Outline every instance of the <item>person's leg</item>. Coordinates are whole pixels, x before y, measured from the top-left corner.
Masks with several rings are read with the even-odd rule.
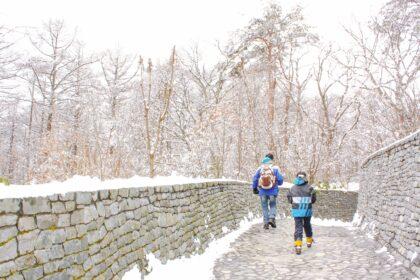
[[[308,247],[311,247],[313,242],[313,238],[312,237],[313,235],[311,223],[311,217],[305,217],[303,220],[303,225],[306,237],[306,242]]]
[[[312,230],[311,221],[311,217],[307,217],[303,218],[303,225],[306,237],[308,237],[312,238],[313,233]]]
[[[268,196],[264,195],[262,195],[260,196],[262,209],[263,215],[263,219],[264,225],[268,224],[269,217],[268,208]]]
[[[303,231],[303,219],[299,217],[296,217],[294,218],[295,222],[295,226],[294,243],[296,254],[301,254],[302,243]]]
[[[269,218],[271,219],[275,219],[277,211],[276,204],[276,200],[277,196],[272,195],[274,196],[269,196],[269,204],[270,208],[269,213]]]
[[[303,235],[303,218],[299,217],[296,217],[294,218],[295,222],[295,227],[294,240],[297,241],[302,241]]]

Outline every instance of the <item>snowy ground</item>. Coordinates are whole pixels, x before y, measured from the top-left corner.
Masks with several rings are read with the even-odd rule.
[[[41,196],[46,196],[54,194],[62,194],[70,192],[85,191],[95,191],[103,189],[112,189],[136,187],[144,187],[185,184],[200,183],[207,182],[236,181],[238,180],[220,179],[213,179],[195,178],[180,176],[175,174],[170,176],[158,176],[154,178],[135,176],[125,179],[114,179],[102,181],[98,178],[94,178],[86,176],[75,176],[63,182],[54,181],[49,183],[42,184],[22,185],[11,185],[7,186],[0,184],[0,199],[7,198],[34,197]]]
[[[405,279],[409,280],[416,279],[414,275],[383,248],[380,247],[377,241],[367,238],[365,234],[356,228],[352,227],[352,223],[345,223],[334,220],[323,220],[315,218],[313,226],[315,241],[311,249],[304,246],[302,255],[296,256],[293,248],[294,222],[292,218],[285,218],[278,221],[276,229],[263,230],[261,224],[255,225],[239,237],[235,242],[230,245],[230,250],[216,261],[213,272],[216,280],[220,280],[291,279],[309,280],[320,279]]]
[[[311,220],[311,224],[320,226],[335,227],[341,227],[352,228],[354,224],[352,223],[354,222],[344,222],[339,220],[333,219],[326,219],[314,218],[314,216]]]
[[[213,241],[202,255],[195,255],[190,258],[183,258],[169,261],[164,265],[151,254],[148,255],[149,265],[152,270],[151,274],[144,277],[145,280],[177,279],[188,280],[215,280],[214,270],[216,264],[226,260],[221,261],[222,258],[233,260],[236,258],[229,255],[232,250],[239,250],[235,246],[244,249],[245,244],[239,245],[234,242],[240,236],[250,235],[251,230],[261,231],[259,226],[252,226],[261,222],[261,218],[256,218],[249,221],[243,221],[239,229],[229,233],[221,239]],[[330,227],[338,228],[336,230],[352,236],[356,234],[353,226],[357,226],[358,219],[357,214],[353,222],[343,222],[338,220],[313,218],[313,225],[323,227],[318,229],[333,231]],[[387,267],[391,265],[391,269],[404,270],[399,263],[394,260],[385,247],[371,251],[369,256],[376,259],[376,256],[389,260],[385,266]],[[123,280],[140,280],[142,276],[137,267],[135,267],[124,275]],[[364,239],[362,235],[353,240],[349,237],[349,247],[343,252],[349,255],[354,242],[370,242],[374,244],[369,238]],[[331,243],[329,240],[335,236],[326,234],[320,234],[324,237],[318,237],[318,245],[321,249]],[[288,223],[292,223],[292,219],[288,218],[282,222],[282,226],[276,230],[275,235],[281,240],[276,246],[284,243],[284,237],[279,237],[283,229]],[[292,256],[289,251],[285,249],[280,251]],[[290,236],[293,230],[287,227],[287,232]],[[340,268],[333,264],[336,270],[341,273]],[[244,242],[247,238],[240,237],[240,242]],[[322,238],[326,238],[326,245],[323,245]],[[319,253],[315,259],[318,259],[323,254]],[[266,234],[273,234],[274,231],[267,231]],[[253,249],[248,249],[255,253]],[[231,279],[241,279],[235,277]],[[251,236],[256,235],[252,232]],[[365,250],[359,250],[361,253]]]
[[[156,280],[167,279],[170,274],[171,279],[196,280],[198,275],[200,275],[200,280],[214,280],[213,269],[216,260],[231,250],[230,245],[242,234],[251,228],[252,225],[262,222],[260,217],[245,221],[245,220],[241,222],[239,229],[229,233],[225,236],[212,242],[202,255],[195,255],[190,258],[183,258],[169,261],[164,265],[151,254],[148,255],[149,265],[153,272],[143,279],[150,280]],[[333,219],[326,219],[312,218],[313,225],[352,228],[353,224],[352,222],[344,222]],[[141,279],[141,274],[137,266],[136,266],[124,275],[123,280],[136,280]]]
[[[261,217],[244,220],[240,223],[240,228],[229,233],[223,237],[210,243],[208,247],[202,255],[194,255],[189,258],[182,258],[169,261],[164,265],[151,253],[147,256],[152,272],[143,279],[149,280],[159,280],[166,279],[170,276],[171,279],[193,280],[210,280],[214,279],[213,272],[215,261],[230,250],[230,244],[235,241],[238,237],[249,229],[253,225],[261,222]],[[123,280],[137,280],[141,279],[141,274],[136,266],[124,275]]]

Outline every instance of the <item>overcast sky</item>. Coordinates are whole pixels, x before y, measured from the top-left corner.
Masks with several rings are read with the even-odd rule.
[[[158,58],[168,58],[172,46],[187,47],[196,42],[213,58],[215,40],[225,41],[231,32],[246,25],[252,18],[260,16],[268,1],[260,0],[84,0],[1,0],[0,17],[0,24],[24,27],[39,27],[42,22],[51,19],[64,19],[70,28],[78,27],[78,37],[85,42],[88,49],[94,51],[101,51],[107,48],[122,48],[126,51],[140,54],[147,57]],[[380,6],[387,1],[381,0],[305,0],[298,1],[276,1],[287,8],[296,4],[303,6],[307,22],[315,27],[318,33],[327,40],[345,43],[347,39],[341,28],[341,24],[349,25],[354,19],[365,22],[369,16],[377,12]]]

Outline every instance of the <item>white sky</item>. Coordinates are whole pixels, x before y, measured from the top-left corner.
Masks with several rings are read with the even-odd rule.
[[[215,39],[225,41],[231,32],[246,25],[251,18],[260,16],[267,0],[134,0],[1,0],[0,15],[0,25],[27,27],[39,27],[42,22],[51,19],[64,19],[70,28],[78,27],[78,38],[85,42],[88,50],[101,51],[105,49],[119,47],[126,51],[140,54],[146,57],[159,58],[168,58],[172,45],[187,48],[197,41],[211,60],[215,58]],[[299,3],[303,6],[308,23],[314,26],[319,34],[326,39],[344,44],[347,39],[340,25],[350,23],[355,19],[365,22],[369,15],[376,13],[385,0],[304,0],[296,1],[277,0],[282,6],[289,7]]]

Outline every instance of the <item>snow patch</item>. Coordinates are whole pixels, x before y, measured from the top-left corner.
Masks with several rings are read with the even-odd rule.
[[[339,220],[333,219],[328,219],[313,218],[312,217],[311,222],[313,225],[323,226],[334,227],[345,227],[349,228],[353,227],[353,224],[350,222],[344,222]]]
[[[140,271],[139,270],[137,265],[135,265],[131,270],[127,272],[123,275],[122,280],[140,280],[142,276]]]
[[[318,190],[338,191],[345,192],[351,191],[353,192],[357,192],[359,189],[359,183],[357,182],[329,182],[328,184],[324,183],[319,183],[318,185],[314,184],[313,185],[314,188]]]
[[[386,252],[387,252],[387,248],[385,246],[375,251],[376,254],[380,254]]]
[[[193,243],[197,245],[201,244],[201,242],[199,238],[195,237],[193,239]]]
[[[350,191],[359,191],[360,185],[358,182],[349,182],[347,186],[347,190]]]
[[[410,260],[411,263],[417,258],[418,254],[417,252],[414,252],[411,257]]]
[[[159,176],[152,178],[148,177],[134,176],[130,178],[123,179],[121,178],[102,181],[99,178],[86,176],[75,176],[63,182],[54,181],[49,183],[42,184],[18,185],[0,186],[0,199],[9,198],[34,197],[51,195],[56,194],[64,194],[70,192],[75,192],[86,191],[84,192],[95,191],[105,189],[117,189],[121,188],[161,186],[198,183],[211,182],[238,182],[243,183],[246,181],[240,181],[228,179],[210,179],[186,177],[174,174],[170,176]]]
[[[356,212],[355,216],[354,214],[353,222],[352,222],[355,227],[358,227],[364,232],[367,237],[371,239],[375,239],[375,237],[377,234],[376,230],[375,232],[376,226],[374,222],[363,222],[364,218],[365,217],[361,216]]]
[[[353,221],[352,222],[353,226],[358,227],[360,226],[363,220],[363,216],[360,216],[358,213],[357,211],[353,217]]]
[[[377,235],[377,232],[375,230],[376,226],[375,226],[374,222],[369,222],[371,223],[363,223],[361,226],[362,231],[366,232],[366,236],[371,239],[374,240]]]
[[[278,187],[281,188],[287,188],[287,189],[291,188],[294,184],[293,184],[289,182],[282,182],[284,183],[280,186]]]
[[[217,259],[231,250],[230,245],[233,242],[242,234],[248,230],[251,226],[260,222],[260,217],[257,217],[251,220],[246,219],[242,220],[238,229],[229,233],[220,239],[212,241],[202,255],[196,254],[189,258],[182,257],[181,259],[170,260],[165,264],[163,264],[151,253],[147,255],[148,262],[152,272],[143,279],[150,280],[174,279],[193,280],[199,279],[202,280],[214,280],[213,268]],[[137,280],[141,279],[141,274],[136,266],[134,268],[125,274],[122,279],[125,280]],[[247,216],[253,216],[251,213]]]

